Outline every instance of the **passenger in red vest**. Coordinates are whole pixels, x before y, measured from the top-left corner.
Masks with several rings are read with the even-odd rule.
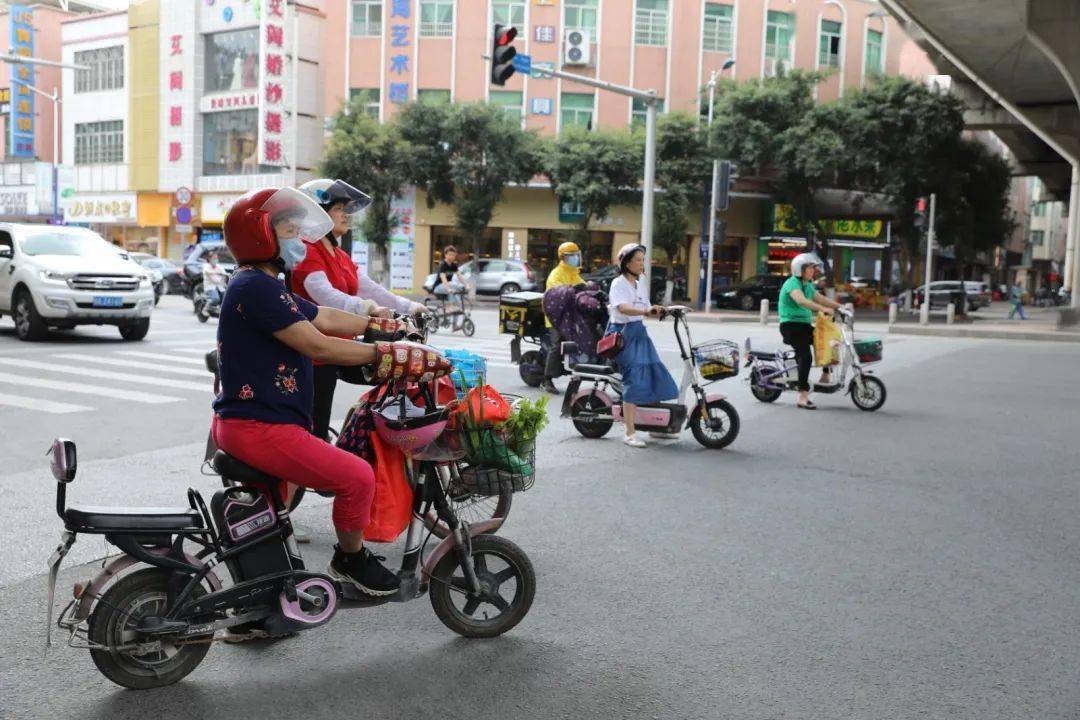
[[[351,217],[371,204],[370,197],[342,180],[318,179],[303,184],[300,189],[322,207],[334,222],[333,228],[320,241],[309,246],[304,261],[291,272],[290,283],[292,291],[318,305],[363,315],[387,317],[393,313],[416,314],[425,310],[424,306],[392,293],[379,285],[357,267],[351,258],[340,246],[340,240],[349,230]],[[363,377],[356,368],[316,364],[314,379],[313,434],[325,440],[329,440],[329,426],[336,383],[339,378],[363,385]]]

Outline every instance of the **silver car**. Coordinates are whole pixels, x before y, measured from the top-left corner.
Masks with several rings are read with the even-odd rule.
[[[459,271],[471,283],[475,283],[477,293],[501,295],[526,290],[533,290],[537,288],[537,274],[523,261],[508,259],[486,258],[475,262],[471,260],[461,265]],[[424,286],[430,293],[435,281],[435,274],[431,274],[425,280]],[[478,266],[478,272],[474,272],[474,266]]]

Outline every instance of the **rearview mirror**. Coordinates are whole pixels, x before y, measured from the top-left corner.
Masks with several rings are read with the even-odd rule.
[[[58,482],[69,483],[74,480],[77,468],[76,447],[73,441],[61,438],[57,438],[50,449],[52,474]]]
[[[4,246],[0,246],[0,259],[11,259],[13,256],[13,251],[11,247],[6,245]]]

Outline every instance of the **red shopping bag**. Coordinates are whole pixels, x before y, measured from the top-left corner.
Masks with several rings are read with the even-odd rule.
[[[463,422],[473,427],[487,427],[496,425],[509,419],[511,412],[510,404],[489,384],[471,388],[464,396],[454,413],[459,424]]]
[[[386,543],[395,541],[408,526],[411,516],[413,493],[405,477],[403,464],[404,456],[399,449],[381,439],[377,433],[371,432],[370,442],[374,452],[375,493],[373,498],[370,522],[364,533],[365,539],[374,542]]]

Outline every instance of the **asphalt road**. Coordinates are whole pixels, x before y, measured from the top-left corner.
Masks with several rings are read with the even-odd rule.
[[[796,410],[787,395],[774,405],[760,405],[738,379],[720,383],[742,416],[742,433],[725,452],[701,449],[690,436],[641,451],[624,447],[616,436],[588,441],[557,417],[540,441],[536,488],[516,497],[504,534],[526,548],[538,571],[538,593],[530,616],[507,636],[486,642],[460,640],[438,622],[427,601],[342,612],[327,626],[276,644],[215,645],[202,666],[176,687],[141,693],[120,690],[98,674],[86,652],[55,645],[43,659],[44,564],[60,530],[43,452],[53,436],[64,435],[79,442],[80,468],[69,495],[71,504],[182,504],[186,486],[210,493],[218,483],[198,472],[209,414],[209,383],[181,369],[200,368],[200,351],[212,346],[213,323],[201,327],[178,299],[167,297],[143,343],[121,343],[114,329],[81,329],[36,346],[18,343],[7,320],[0,320],[0,399],[3,511],[0,538],[8,558],[0,569],[0,718],[214,718],[240,714],[270,718],[318,715],[501,718],[1075,718],[1080,716],[1080,571],[1077,502],[1077,391],[1068,384],[1080,360],[1080,347],[1070,344],[887,337],[879,373],[888,385],[889,401],[877,414],[861,413],[843,396],[820,397],[816,414]],[[435,337],[435,345],[478,349],[489,355],[493,385],[523,391],[490,311],[478,311],[475,339]],[[315,538],[304,550],[310,567],[322,567],[332,550],[327,501],[314,497],[298,513]],[[775,342],[776,328],[700,323],[696,336]],[[103,545],[83,538],[61,576],[60,593],[93,572],[81,563],[103,555]],[[670,325],[650,327],[665,360],[675,367]],[[90,394],[94,388],[121,389],[171,401]],[[343,415],[356,389],[340,384],[335,416]],[[79,394],[40,381],[72,383]]]

